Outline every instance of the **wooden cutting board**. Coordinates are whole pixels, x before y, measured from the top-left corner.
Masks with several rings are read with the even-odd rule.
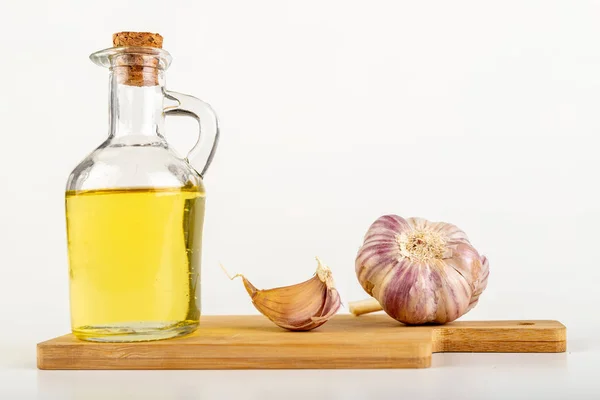
[[[202,316],[201,327],[194,333],[184,337],[160,341],[131,343],[97,343],[80,341],[72,335],[66,335],[38,344],[37,351],[38,368],[43,369],[274,369],[345,368],[357,369],[376,368],[422,368],[430,366],[432,353],[439,352],[564,352],[566,348],[566,327],[557,321],[545,320],[517,321],[474,321],[456,322],[440,326],[407,327],[383,314],[356,317],[349,315],[337,315],[320,328],[307,332],[291,332],[278,328],[263,316]]]

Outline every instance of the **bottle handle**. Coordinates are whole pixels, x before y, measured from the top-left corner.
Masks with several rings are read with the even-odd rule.
[[[190,163],[190,159],[197,158],[202,152],[202,159],[206,160],[204,165],[199,175],[203,178],[213,159],[219,139],[220,134],[217,117],[210,105],[195,97],[171,91],[164,90],[164,94],[167,99],[175,101],[177,104],[165,107],[164,112],[165,116],[176,115],[190,116],[196,119],[199,125],[199,134],[198,139],[185,158],[186,162]],[[205,145],[212,140],[212,146]],[[210,148],[209,152],[206,151]]]

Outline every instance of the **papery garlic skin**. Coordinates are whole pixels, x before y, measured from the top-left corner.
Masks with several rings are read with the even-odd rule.
[[[467,312],[471,310],[478,303],[479,297],[484,290],[486,289],[488,280],[489,272],[489,263],[488,258],[482,255],[481,261],[482,263],[482,268],[481,272],[476,280],[473,285],[475,289],[471,298],[471,301],[468,308],[467,307]]]
[[[385,312],[397,320],[406,324],[446,323],[456,319],[474,307],[486,286],[489,273],[489,264],[486,258],[481,256],[470,243],[465,233],[452,224],[440,222],[432,222],[419,218],[411,218],[405,219],[396,215],[386,215],[375,221],[366,233],[363,245],[359,251],[356,260],[356,271],[358,279],[364,289],[380,303]]]
[[[265,290],[260,290],[255,287],[242,275],[235,275],[241,277],[254,306],[264,315],[277,325],[285,329],[296,331],[306,331],[314,329],[324,324],[337,312],[341,305],[341,300],[338,292],[334,286],[331,270],[317,258],[318,266],[315,275],[310,279],[299,284]]]

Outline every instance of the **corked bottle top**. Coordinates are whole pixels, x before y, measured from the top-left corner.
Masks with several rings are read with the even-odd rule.
[[[139,32],[121,32],[113,34],[113,47],[127,46],[146,47],[162,48],[163,41],[163,37],[157,33]]]
[[[131,86],[158,86],[159,60],[156,58],[138,54],[125,54],[120,56],[113,68],[114,73],[119,83]],[[120,32],[113,34],[113,47],[149,47],[162,49],[163,38],[159,33],[137,32]]]

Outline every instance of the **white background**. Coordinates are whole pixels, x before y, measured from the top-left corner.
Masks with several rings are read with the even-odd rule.
[[[301,397],[369,398],[421,393],[435,398],[452,394],[462,398],[592,398],[600,389],[594,370],[600,361],[599,277],[600,203],[597,150],[600,126],[600,1],[242,1],[1,1],[0,18],[2,66],[0,173],[1,191],[0,365],[4,365],[0,393],[45,398],[127,398],[136,394],[167,399],[234,397],[255,398]],[[222,123],[222,141],[206,180],[208,193],[204,243],[202,295],[204,314],[256,313],[239,281],[230,282],[218,267],[220,261],[232,272],[243,272],[257,287],[266,288],[300,282],[313,274],[317,254],[331,267],[344,303],[365,297],[354,275],[354,258],[369,224],[385,213],[453,222],[467,232],[476,248],[491,259],[490,283],[478,306],[462,319],[558,319],[569,327],[569,353],[554,355],[436,355],[433,369],[420,371],[132,372],[51,372],[35,370],[35,343],[69,331],[67,259],[64,214],[64,186],[71,169],[107,136],[107,71],[90,63],[89,53],[110,46],[112,33],[123,30],[156,31],[165,37],[164,46],[175,59],[167,74],[167,88],[195,95],[212,104]],[[169,121],[167,134],[181,150],[194,140],[194,121]]]

